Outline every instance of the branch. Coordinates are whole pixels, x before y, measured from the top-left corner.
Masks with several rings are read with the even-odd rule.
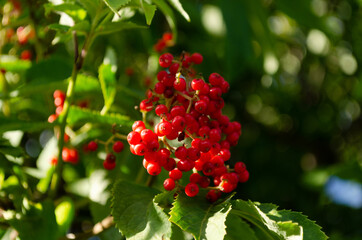
[[[80,240],[85,240],[93,236],[97,235],[110,228],[115,225],[114,221],[113,216],[108,216],[100,222],[96,223],[89,231],[83,233],[75,234],[71,233],[67,234],[68,235],[59,239],[60,240],[75,240],[73,239]]]

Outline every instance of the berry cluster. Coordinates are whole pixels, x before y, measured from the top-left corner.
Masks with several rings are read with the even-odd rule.
[[[158,40],[156,44],[154,45],[154,49],[155,51],[160,53],[161,52],[166,48],[174,45],[173,38],[173,37],[172,33],[167,32],[163,34],[162,38]]]
[[[54,104],[56,107],[55,114],[50,115],[48,119],[48,122],[51,123],[55,121],[61,113],[63,111],[63,107],[65,99],[66,96],[64,92],[60,90],[55,90],[53,94],[54,100]]]
[[[84,147],[84,151],[88,152],[92,152],[97,151],[98,147],[98,142],[104,145],[105,145],[106,150],[107,154],[105,159],[103,162],[103,167],[108,170],[113,170],[116,166],[116,158],[115,153],[119,153],[123,151],[124,147],[124,146],[123,142],[119,141],[120,140],[114,141],[113,138],[120,134],[116,134],[111,137],[105,142],[96,140],[97,141],[91,141]],[[108,150],[108,145],[112,143],[112,147],[113,153]]]
[[[160,71],[157,75],[158,81],[153,88],[147,92],[147,98],[142,101],[139,107],[144,116],[143,121],[135,121],[132,127],[133,131],[128,134],[127,139],[132,153],[144,157],[143,164],[149,174],[154,175],[160,174],[162,167],[169,172],[169,177],[164,182],[164,188],[169,191],[175,188],[183,188],[188,196],[192,197],[198,195],[199,187],[210,189],[206,196],[211,202],[218,200],[222,192],[228,193],[234,190],[239,182],[246,182],[250,176],[243,162],[237,162],[232,170],[226,163],[231,158],[230,147],[236,145],[241,134],[241,125],[237,122],[231,122],[227,116],[222,114],[222,109],[225,105],[221,95],[229,90],[229,83],[217,73],[212,73],[208,79],[208,83],[200,76],[196,77],[195,71],[191,66],[202,63],[204,57],[198,53],[191,54],[185,53],[177,60],[171,53],[165,53],[158,58],[160,66],[167,69]],[[155,123],[153,131],[146,127],[147,122],[147,116],[153,109],[156,115],[154,119]],[[185,188],[178,183],[184,172],[193,171]]]

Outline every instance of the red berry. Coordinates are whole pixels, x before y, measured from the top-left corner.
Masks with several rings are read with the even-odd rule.
[[[78,152],[76,149],[71,149],[64,147],[62,151],[62,157],[64,161],[65,162],[69,162],[75,164],[79,161],[79,157]]]
[[[155,140],[158,141],[158,137],[157,136],[152,130],[148,129],[143,129],[140,133],[140,134],[142,141],[148,143]]]
[[[169,72],[174,75],[179,71],[180,64],[178,63],[175,63],[171,64],[169,68]]]
[[[173,171],[171,170],[175,169],[176,165],[176,161],[172,158],[168,157],[170,158],[167,158],[166,162],[163,166],[165,170],[169,171]]]
[[[182,131],[184,129],[185,125],[185,121],[184,117],[180,116],[175,116],[173,120],[172,121],[172,125],[173,129],[175,129],[177,131]]]
[[[226,193],[228,193],[232,191],[236,188],[236,184],[234,184],[230,182],[226,181],[222,181],[219,186],[220,186],[221,190],[222,191]]]
[[[209,77],[209,81],[212,86],[219,86],[223,83],[221,82],[224,81],[223,77],[221,76],[217,73],[212,73]]]
[[[118,153],[122,151],[124,149],[124,145],[123,142],[119,141],[117,141],[113,144],[113,148],[112,146],[114,152]]]
[[[54,114],[51,114],[48,118],[48,122],[51,123],[52,123],[57,119],[58,115]]]
[[[140,110],[143,111],[147,112],[151,111],[153,107],[153,103],[150,100],[146,99],[142,101],[141,100],[140,106]]]
[[[163,104],[159,104],[155,109],[155,113],[159,116],[163,115],[161,114],[165,114],[169,111],[168,110],[167,106]]]
[[[140,143],[134,146],[134,151],[136,155],[143,156],[147,151],[147,147],[144,143]]]
[[[238,174],[239,176],[239,182],[243,183],[247,181],[248,181],[249,177],[249,172],[247,170],[243,171],[244,172]]]
[[[65,93],[63,91],[59,90],[55,90],[53,94],[54,99],[57,98],[65,99]]]
[[[159,58],[159,62],[160,66],[165,68],[169,67],[172,63],[173,57],[173,55],[169,53],[164,53],[166,54],[162,54]]]
[[[160,165],[156,163],[149,163],[147,167],[147,171],[150,175],[154,176],[160,174],[161,170],[162,170]]]
[[[103,161],[103,165],[106,170],[111,170],[115,168],[116,164],[116,162]]]
[[[199,186],[198,188],[197,184],[193,183],[190,183],[186,185],[185,190],[186,195],[190,197],[193,197],[197,195],[199,191]]]
[[[216,192],[218,191],[213,189],[209,191],[206,195],[206,199],[210,202],[212,203],[218,200],[219,198],[219,194]]]
[[[235,172],[237,173],[241,173],[245,171],[246,169],[246,167],[244,163],[242,162],[237,162],[234,167]]]
[[[167,135],[171,133],[172,129],[172,124],[168,122],[162,122],[158,124],[158,131],[160,135],[161,133],[161,136]]]
[[[92,151],[96,151],[98,147],[98,144],[94,141],[90,141],[87,146],[87,150]]]
[[[191,61],[195,64],[201,64],[203,60],[203,56],[199,53],[193,53],[191,56]]]
[[[171,110],[170,112],[172,116],[172,117],[179,116],[185,116],[186,112],[185,108],[182,106],[174,106]]]
[[[181,171],[178,169],[174,169],[170,171],[169,172],[169,177],[175,180],[178,180],[182,178],[182,171]]]
[[[129,144],[134,145],[141,143],[142,139],[140,133],[133,131],[129,133],[127,137],[127,140]]]
[[[202,176],[198,173],[194,173],[190,175],[190,179],[189,177],[190,182],[195,183],[199,183],[200,179],[201,181]]]
[[[205,188],[207,188],[210,184],[210,179],[208,177],[204,176],[202,176],[199,181],[198,183],[200,187]]]
[[[132,130],[135,131],[135,129],[136,129],[140,127],[144,129],[145,127],[145,125],[143,121],[135,121],[132,126]]]
[[[196,91],[197,90],[202,90],[204,88],[205,82],[201,79],[193,79],[191,83],[191,88]]]
[[[154,89],[155,93],[159,94],[163,94],[166,88],[165,85],[161,82],[157,82],[155,85]]]
[[[187,151],[186,147],[182,146],[181,146],[177,148],[175,152],[175,154],[176,158],[181,159],[186,159],[187,155]]]
[[[206,101],[202,100],[200,100],[196,102],[195,105],[195,109],[200,113],[205,113],[207,109],[207,105],[208,106]]]
[[[174,189],[175,187],[175,182],[172,178],[168,178],[164,181],[163,185],[165,189],[165,190],[170,191]]]
[[[173,85],[174,89],[178,91],[182,91],[181,92],[186,90],[186,81],[182,78],[178,78],[174,81]]]

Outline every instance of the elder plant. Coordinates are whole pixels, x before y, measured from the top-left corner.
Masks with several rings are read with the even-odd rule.
[[[274,204],[262,204],[249,200],[233,199],[239,183],[247,184],[249,173],[244,162],[233,160],[232,149],[242,136],[240,123],[229,119],[223,112],[224,102],[222,95],[229,91],[229,83],[218,72],[205,76],[195,70],[203,61],[203,54],[182,52],[177,58],[169,48],[177,44],[175,9],[188,21],[189,17],[178,0],[135,1],[131,0],[73,0],[58,4],[41,1],[35,3],[13,0],[2,2],[0,79],[2,84],[0,126],[0,238],[5,239],[87,239],[95,235],[102,239],[216,239],[327,239],[319,226],[300,213],[278,209]],[[150,49],[149,58],[157,58],[160,69],[144,73],[142,68],[127,67],[124,75],[114,70],[117,66],[115,58],[126,58],[115,53],[119,45],[106,42],[131,29],[127,34],[135,34],[136,29],[145,29],[151,25],[156,9],[163,13],[172,32],[166,32]],[[45,141],[40,154],[30,154],[28,145],[20,144],[34,135],[43,136],[52,130],[52,136]],[[139,85],[123,81],[126,76],[130,78],[139,73],[148,87],[145,100],[139,93]],[[101,38],[109,51],[100,53],[95,45]],[[59,14],[72,20],[69,25],[59,19]],[[137,12],[134,19],[125,14],[129,9]],[[136,23],[141,15],[144,23]],[[140,112],[134,114],[134,104]],[[95,60],[104,59],[103,63]]]

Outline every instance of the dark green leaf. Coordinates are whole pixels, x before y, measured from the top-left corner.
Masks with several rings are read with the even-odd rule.
[[[58,24],[51,24],[47,26],[50,28],[48,29],[50,29],[61,32],[62,33],[67,33],[69,31],[70,27],[70,26]]]
[[[99,26],[96,32],[96,34],[103,35],[109,34],[124,30],[133,29],[144,29],[148,27],[140,25],[130,22],[125,22],[121,21],[119,22],[114,22],[108,23],[105,25],[103,25]]]
[[[9,219],[9,224],[17,230],[19,234],[19,238],[23,240],[35,240],[33,239],[42,240],[57,240],[57,235],[58,227],[56,221],[54,211],[54,206],[52,201],[45,201],[42,203],[34,204],[29,202],[28,208],[24,210],[24,214],[16,214],[13,219]]]
[[[28,121],[12,118],[0,117],[0,132],[4,132],[14,130],[18,130],[31,132],[38,131],[44,129],[49,128],[53,125],[44,121]]]
[[[173,7],[189,22],[190,22],[190,18],[186,11],[183,8],[179,0],[168,0]]]
[[[16,157],[18,157],[22,155],[24,153],[22,149],[17,147],[14,147],[10,144],[8,140],[1,138],[0,139],[0,152],[4,154],[9,155]]]
[[[131,126],[133,123],[133,121],[130,121],[128,116],[126,116],[114,113],[107,114],[101,115],[99,112],[74,106],[71,106],[69,110],[67,121],[68,124],[72,125],[76,123],[83,122],[101,123],[106,124],[118,124],[127,126]]]
[[[137,240],[170,239],[171,233],[171,225],[166,214],[162,210],[153,200],[154,197],[159,191],[146,187],[123,181],[119,181],[115,183],[113,190],[113,202],[112,215],[114,216],[114,220],[117,226],[126,238],[132,240],[132,239]]]
[[[152,5],[145,2],[143,2],[143,7],[145,15],[146,21],[146,22],[149,26],[151,23],[157,8],[155,5]]]
[[[170,213],[170,220],[181,228],[185,231],[190,232],[194,236],[196,240],[203,239],[215,240],[219,239],[223,239],[226,233],[225,226],[226,217],[231,209],[231,204],[227,201],[217,204],[211,204],[203,197],[197,197],[191,198],[187,196],[183,193],[179,193],[174,203]]]
[[[118,14],[118,10],[123,6],[124,6],[132,0],[103,0],[105,3],[114,13]]]
[[[227,228],[226,229],[227,233],[224,239],[227,240],[236,240],[243,239],[254,240],[258,240],[253,230],[249,225],[248,223],[247,223],[238,216],[234,214],[229,214],[226,220],[226,224]]]

